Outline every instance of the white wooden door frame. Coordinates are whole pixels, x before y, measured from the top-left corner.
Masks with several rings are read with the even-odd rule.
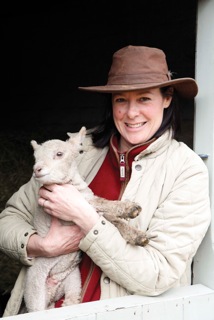
[[[207,155],[207,159],[204,160],[209,170],[210,184],[210,195],[212,215],[212,221],[208,232],[194,259],[194,283],[200,283],[214,289],[214,251],[213,247],[214,237],[214,0],[198,0],[197,32],[196,43],[196,78],[199,88],[199,92],[195,100],[194,141],[194,150],[199,154]]]

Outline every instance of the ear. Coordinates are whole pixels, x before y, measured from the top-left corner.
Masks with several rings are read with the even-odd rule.
[[[168,108],[170,106],[173,96],[174,90],[175,89],[171,86],[167,88],[167,90],[164,95],[164,108]]]
[[[86,127],[83,126],[80,130],[79,133],[81,136],[83,140],[84,140],[86,133]]]
[[[78,142],[76,143],[82,144],[82,142],[83,142],[86,135],[86,127],[83,126],[77,134],[75,136],[73,133],[67,132],[67,134],[70,138],[68,139],[71,140]]]
[[[165,109],[169,107],[171,103],[172,99],[172,96],[167,96],[169,95],[165,96],[164,101],[164,107]]]
[[[82,127],[78,133],[74,135],[74,134],[67,132],[67,134],[70,138],[66,141],[68,141],[73,145],[75,145],[77,149],[81,150],[82,148],[82,144],[84,140],[86,133],[86,127]]]
[[[32,139],[31,144],[34,150],[36,150],[39,146],[39,145],[34,139],[33,141]]]

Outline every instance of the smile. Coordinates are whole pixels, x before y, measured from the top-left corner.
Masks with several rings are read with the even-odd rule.
[[[145,123],[146,125],[146,122],[142,122],[140,123],[133,124],[127,123],[125,123],[127,127],[134,128],[138,128],[144,125]]]

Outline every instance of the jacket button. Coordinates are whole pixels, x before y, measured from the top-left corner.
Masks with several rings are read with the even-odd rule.
[[[105,277],[103,280],[105,284],[109,284],[110,282],[110,278],[109,277]]]
[[[21,244],[21,248],[24,248],[24,244]]]
[[[94,230],[94,234],[97,235],[98,234],[98,230]]]
[[[28,235],[28,232],[27,232],[23,235],[26,236]]]
[[[142,170],[142,166],[139,164],[138,163],[135,167],[136,170],[138,171]]]
[[[104,226],[106,223],[103,219],[101,222]]]

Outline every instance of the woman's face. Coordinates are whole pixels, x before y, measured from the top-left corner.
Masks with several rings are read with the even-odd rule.
[[[113,118],[117,129],[121,135],[120,144],[120,151],[125,152],[131,147],[135,145],[147,142],[155,133],[159,128],[162,122],[163,117],[164,109],[169,107],[172,97],[168,96],[163,96],[159,88],[149,89],[144,90],[130,91],[119,93],[113,93],[112,96]]]

